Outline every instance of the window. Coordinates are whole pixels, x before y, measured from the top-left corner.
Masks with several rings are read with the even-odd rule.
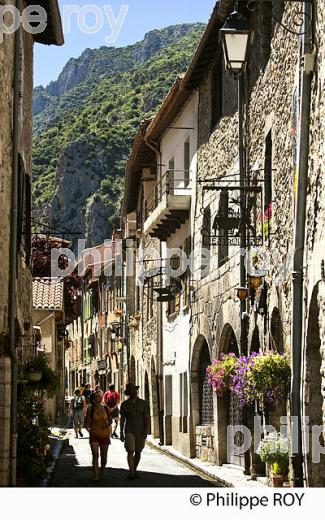
[[[171,375],[166,375],[165,378],[165,415],[168,416],[172,416],[173,414],[173,376]]]
[[[190,278],[191,266],[188,264],[186,271],[183,275],[184,295],[184,307],[187,308],[190,306]],[[184,250],[186,257],[188,261],[190,260],[191,250],[191,237],[188,237],[185,242],[184,245]]]
[[[265,156],[264,163],[265,189],[265,193],[264,210],[267,211],[272,203],[272,179],[273,159],[272,161],[273,152],[272,131],[270,131],[267,136],[265,142]]]
[[[189,184],[190,176],[190,140],[188,139],[184,144],[184,188],[187,188]]]
[[[221,64],[217,63],[212,69],[211,86],[211,123],[210,128],[211,132],[212,132],[222,115],[223,103],[223,85],[222,87],[223,79],[223,69]]]
[[[187,372],[179,374],[179,395],[180,409],[179,428],[180,433],[188,433],[188,381]]]
[[[173,193],[175,185],[175,162],[174,157],[169,160],[168,173],[169,190]],[[163,191],[165,191],[164,188]]]
[[[228,259],[229,252],[228,241],[228,230],[225,225],[219,229],[219,234],[218,257],[218,266],[221,267]],[[229,211],[228,191],[222,191],[220,195],[219,210],[219,216],[223,219],[227,219]]]
[[[25,257],[26,264],[29,265],[31,257],[31,180],[29,175],[25,171],[24,162],[22,156],[19,154],[18,161],[18,180],[17,203],[17,251]]]
[[[202,227],[202,243],[201,266],[201,273],[203,278],[209,273],[210,267],[210,261],[208,257],[210,253],[211,249],[211,211],[210,207],[204,208]]]
[[[175,298],[172,301],[168,302],[168,308],[167,310],[168,316],[172,316],[174,314],[178,313],[180,310],[180,305],[181,295],[177,294]],[[178,255],[172,255],[170,259],[170,266],[172,270],[176,271],[180,269],[180,259]]]
[[[153,278],[151,278],[148,280],[147,291],[147,321],[153,318],[154,313],[153,304],[153,294],[154,282]]]

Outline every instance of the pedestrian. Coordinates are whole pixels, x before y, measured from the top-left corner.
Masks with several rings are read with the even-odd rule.
[[[90,401],[90,397],[92,392],[91,387],[91,386],[88,382],[84,387],[82,395],[85,397],[87,405],[89,405]]]
[[[99,394],[101,397],[102,399],[103,397],[104,392],[101,390],[99,385],[97,384],[95,387],[94,392]]]
[[[137,470],[145,444],[145,441],[150,428],[150,419],[149,404],[138,397],[139,386],[130,383],[126,385],[125,395],[129,398],[121,404],[120,411],[121,418],[120,429],[120,440],[125,443],[125,448],[127,452],[127,459],[130,472],[127,477],[129,480],[133,480],[139,477]]]
[[[113,429],[112,438],[117,439],[119,438],[116,432],[119,422],[119,409],[118,405],[120,404],[120,395],[115,389],[115,385],[110,383],[108,391],[104,392],[103,400],[110,410],[111,412],[111,416],[115,424]]]
[[[82,429],[84,424],[84,420],[86,413],[86,399],[81,393],[79,387],[75,391],[73,396],[70,402],[69,410],[69,414],[72,418],[76,438],[78,438],[78,432],[81,438],[83,436]]]
[[[97,392],[91,393],[90,401],[90,405],[87,412],[86,423],[86,427],[90,434],[89,438],[92,454],[93,477],[95,481],[98,481],[104,474],[107,462],[107,455],[110,442],[112,420],[107,406],[102,401],[102,396]],[[101,460],[101,467],[99,472],[99,453]]]

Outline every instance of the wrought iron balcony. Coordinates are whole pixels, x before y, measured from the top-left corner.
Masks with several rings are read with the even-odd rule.
[[[191,186],[190,171],[178,170],[169,170],[164,175],[157,183],[154,190],[145,201],[143,229],[144,233],[160,239],[164,241],[173,234],[184,224],[189,216],[189,212],[191,207]]]

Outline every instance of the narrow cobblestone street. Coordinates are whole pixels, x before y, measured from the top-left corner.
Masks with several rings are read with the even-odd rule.
[[[143,453],[139,468],[140,478],[135,481],[127,481],[128,469],[124,445],[117,439],[113,439],[109,450],[107,467],[103,479],[98,483],[92,482],[91,453],[87,434],[84,429],[84,439],[75,439],[72,431],[69,431],[69,440],[64,448],[60,457],[50,487],[151,487],[186,487],[193,488],[212,487],[216,486],[214,482],[204,479],[188,468],[151,448],[146,447]]]

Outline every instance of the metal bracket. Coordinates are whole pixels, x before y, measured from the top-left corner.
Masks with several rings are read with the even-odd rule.
[[[315,58],[314,54],[310,53],[303,55],[303,69],[305,73],[313,73],[315,68]]]

